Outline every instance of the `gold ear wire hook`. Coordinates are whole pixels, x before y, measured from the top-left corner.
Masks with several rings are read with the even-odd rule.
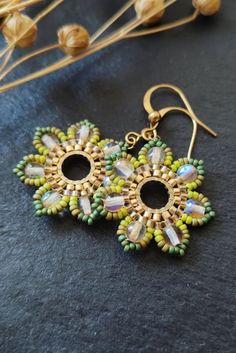
[[[163,118],[169,113],[175,111],[183,113],[191,119],[193,124],[193,130],[189,147],[187,155],[187,158],[190,159],[192,154],[197,135],[198,124],[189,110],[188,110],[184,108],[178,107],[173,106],[173,107],[164,108],[159,111],[160,117]]]
[[[217,133],[213,130],[197,117],[192,108],[187,98],[183,92],[180,88],[174,85],[170,84],[160,84],[150,88],[146,93],[143,100],[144,109],[146,110],[149,115],[151,119],[153,114],[158,113],[157,111],[153,109],[151,102],[151,97],[154,92],[159,90],[162,89],[169,89],[174,92],[180,97],[188,111],[190,112],[194,120],[209,133],[215,137],[218,137]]]
[[[176,86],[169,84],[162,84],[151,87],[147,92],[144,97],[143,104],[146,111],[148,112],[150,121],[152,126],[156,125],[157,128],[160,120],[165,117],[169,113],[175,111],[181,112],[188,116],[192,120],[193,126],[193,131],[189,147],[187,158],[191,158],[192,151],[194,146],[197,135],[197,131],[198,125],[202,126],[206,130],[215,137],[217,136],[217,133],[210,128],[197,117],[194,112],[188,100],[182,90]],[[169,89],[177,93],[182,100],[184,104],[187,109],[179,107],[173,106],[162,109],[158,111],[154,110],[151,103],[151,97],[154,92],[161,89]]]

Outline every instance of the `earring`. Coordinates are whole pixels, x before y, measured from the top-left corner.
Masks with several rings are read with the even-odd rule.
[[[55,215],[62,212],[69,207],[71,214],[81,220],[91,225],[95,220],[104,215],[103,207],[98,204],[94,195],[98,188],[105,182],[106,170],[106,163],[105,158],[114,153],[122,153],[126,151],[128,146],[123,142],[117,142],[111,139],[100,140],[100,133],[97,127],[86,119],[69,127],[66,134],[56,127],[37,128],[33,142],[34,147],[38,150],[38,155],[31,154],[23,158],[13,171],[26,185],[39,187],[33,197],[37,216],[48,215]],[[81,177],[81,169],[85,173]],[[76,175],[79,170],[80,176]]]
[[[198,124],[214,136],[217,134],[207,126],[196,116],[183,92],[178,87],[167,84],[162,84],[149,89],[144,98],[144,107],[149,115],[150,127],[144,129],[139,133],[131,132],[126,135],[126,142],[131,150],[141,138],[146,142],[139,152],[137,159],[123,150],[106,157],[106,175],[110,183],[98,189],[95,194],[96,206],[104,208],[101,212],[108,220],[122,218],[117,233],[118,239],[125,251],[140,250],[146,247],[154,237],[159,248],[166,253],[183,256],[189,243],[190,235],[187,226],[202,226],[215,216],[212,206],[207,197],[195,190],[201,185],[204,179],[204,164],[202,160],[193,159],[191,156],[197,133]],[[187,156],[174,161],[171,149],[163,142],[157,134],[157,129],[160,122],[165,116],[174,111],[182,113],[193,121],[193,132]],[[184,103],[186,107],[169,107],[156,111],[152,108],[151,101],[152,94],[161,89],[168,89],[178,94]],[[162,185],[168,194],[168,201],[160,208],[153,208],[146,204],[141,193],[151,184]],[[159,195],[154,195],[158,199]]]
[[[21,181],[28,185],[39,187],[34,196],[34,203],[37,216],[46,215],[55,215],[62,212],[68,208],[73,216],[91,225],[97,219],[104,217],[108,220],[121,220],[117,233],[118,239],[125,251],[146,249],[153,237],[163,252],[183,256],[189,243],[190,236],[187,225],[202,226],[215,216],[210,202],[204,195],[195,191],[202,183],[204,179],[204,162],[191,157],[197,133],[197,127],[201,126],[214,136],[218,135],[199,119],[195,114],[183,92],[178,87],[168,84],[162,84],[150,88],[144,96],[144,107],[147,112],[151,127],[143,129],[140,133],[131,132],[126,135],[125,142],[118,142],[111,139],[100,140],[100,132],[95,126],[87,120],[82,121],[69,127],[66,135],[56,127],[37,128],[33,143],[39,154],[26,156],[17,166],[14,171]],[[171,149],[163,142],[157,134],[157,129],[161,120],[168,114],[174,111],[180,112],[191,119],[193,124],[193,132],[187,156],[174,161]],[[168,89],[178,94],[186,107],[170,106],[157,111],[152,108],[151,101],[152,94],[161,89]],[[166,204],[159,208],[155,208],[146,204],[142,196],[142,191],[152,183],[162,185],[166,190],[168,197]],[[128,153],[128,149],[132,149],[141,138],[146,141],[136,158]],[[84,170],[84,163],[88,168],[82,177],[72,173],[73,169]]]

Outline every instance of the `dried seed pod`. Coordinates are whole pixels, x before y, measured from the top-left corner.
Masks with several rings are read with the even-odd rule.
[[[218,12],[221,6],[221,0],[193,0],[193,5],[201,14],[205,16],[209,16],[213,15],[217,12]]]
[[[70,55],[73,56],[77,56],[80,52],[82,49],[86,49],[89,46],[90,38],[88,31],[83,27],[79,25],[75,24],[69,24],[71,25],[66,25],[62,27],[58,30],[58,39],[60,47],[65,53]]]
[[[135,10],[138,18],[143,18],[149,14],[147,13],[149,13],[156,8],[156,9],[160,11],[150,18],[143,23],[148,24],[152,24],[159,21],[163,16],[165,12],[164,4],[164,0],[137,0],[134,6],[135,6]]]
[[[10,44],[15,41],[17,46],[21,48],[25,48],[30,46],[35,42],[37,35],[37,27],[33,22],[33,21],[30,17],[19,12],[14,12],[9,18],[4,21],[2,29],[2,32],[8,44]],[[18,41],[17,37],[18,38],[21,37]]]

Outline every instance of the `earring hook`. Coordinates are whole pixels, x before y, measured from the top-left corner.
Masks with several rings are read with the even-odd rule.
[[[149,119],[151,123],[151,126],[158,125],[160,120],[165,117],[169,113],[174,111],[178,111],[183,113],[191,119],[193,123],[193,131],[189,148],[188,154],[188,158],[190,158],[193,149],[197,134],[197,128],[199,124],[202,127],[209,133],[215,137],[217,137],[217,133],[208,126],[201,120],[197,117],[192,108],[187,98],[183,92],[180,88],[174,85],[170,84],[160,84],[150,88],[146,93],[143,100],[144,109],[146,110],[149,115]],[[175,106],[164,108],[158,111],[153,109],[151,102],[151,98],[154,92],[162,89],[169,89],[174,92],[180,97],[184,104],[187,109]]]
[[[180,88],[172,84],[160,84],[150,88],[146,93],[144,97],[143,104],[145,109],[148,113],[150,115],[155,112],[157,111],[153,109],[151,102],[151,97],[154,92],[159,90],[162,89],[169,89],[174,92],[180,97],[188,111],[190,112],[195,121],[207,131],[215,137],[217,137],[217,133],[208,126],[201,120],[197,117],[192,108],[186,96]]]

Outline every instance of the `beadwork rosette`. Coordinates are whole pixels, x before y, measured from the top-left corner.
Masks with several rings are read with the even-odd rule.
[[[69,208],[72,215],[85,222],[92,224],[95,220],[103,215],[103,208],[95,202],[94,197],[95,193],[102,184],[106,175],[106,159],[111,155],[127,151],[127,146],[122,142],[117,142],[111,139],[100,140],[100,133],[97,127],[87,120],[85,120],[69,127],[66,134],[56,127],[38,128],[37,127],[33,143],[39,154],[31,154],[23,158],[14,170],[14,171],[21,181],[28,185],[39,187],[33,197],[37,216],[46,215],[55,215]],[[70,171],[71,167],[75,168],[77,166],[79,169],[83,167],[83,161],[88,165],[88,172],[81,178],[72,177]]]
[[[101,213],[108,219],[121,219],[117,232],[118,239],[125,251],[140,250],[147,247],[152,239],[156,240],[157,245],[163,252],[183,256],[189,243],[190,236],[188,226],[201,226],[207,223],[215,214],[209,201],[204,195],[195,191],[202,183],[204,179],[204,172],[203,161],[184,158],[173,161],[173,155],[171,149],[158,138],[145,144],[139,153],[137,159],[123,151],[105,157],[106,163],[106,183],[95,192],[94,199],[97,207],[103,209]],[[151,182],[163,184],[168,194],[168,202],[160,209],[150,207],[143,201],[141,193],[144,186]]]

